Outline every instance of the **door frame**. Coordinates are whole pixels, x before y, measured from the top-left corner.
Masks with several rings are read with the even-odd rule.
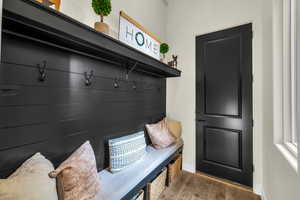
[[[249,65],[251,72],[251,77],[250,96],[248,100],[249,100],[251,109],[249,111],[250,116],[249,116],[252,120],[252,126],[250,131],[249,132],[250,135],[249,140],[250,138],[249,144],[251,144],[252,151],[250,152],[249,152],[251,159],[252,167],[251,165],[252,171],[252,183],[251,187],[253,187],[253,183],[254,163],[253,154],[254,156],[253,135],[254,120],[253,111],[253,80],[253,23],[251,22],[249,23],[243,24],[215,31],[209,32],[204,34],[198,35],[195,36],[195,89],[195,135],[196,133],[195,142],[196,149],[195,156],[195,169],[196,173],[201,171],[198,171],[198,155],[199,145],[197,145],[197,142],[199,138],[199,134],[197,134],[198,129],[197,128],[197,123],[199,123],[199,121],[197,115],[198,115],[197,108],[197,65],[197,46],[196,42],[198,37],[206,38],[204,37],[210,38],[211,33],[212,34],[221,34],[225,31],[228,33],[232,32],[241,31],[244,29],[250,28],[251,32],[251,47],[250,56],[251,56]]]

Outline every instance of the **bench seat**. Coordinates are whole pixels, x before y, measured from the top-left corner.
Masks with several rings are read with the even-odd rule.
[[[113,174],[107,170],[103,170],[98,174],[101,181],[101,190],[103,197],[103,199],[108,200],[118,200],[122,199],[140,183],[150,174],[165,161],[179,150],[183,145],[183,141],[181,140],[173,145],[167,148],[158,150],[155,149],[151,146],[147,146],[147,153],[141,160],[129,167],[119,172]]]

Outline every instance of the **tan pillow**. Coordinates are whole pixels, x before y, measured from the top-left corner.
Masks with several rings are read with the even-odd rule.
[[[175,142],[176,140],[176,139],[169,131],[167,127],[167,124],[165,119],[163,119],[163,120],[155,124],[147,124],[146,127],[147,131],[154,148],[159,149],[165,148],[169,146]]]
[[[167,120],[167,126],[169,130],[177,139],[178,141],[181,137],[182,133],[182,129],[181,122],[169,120]]]
[[[48,173],[54,169],[52,163],[39,153],[36,154],[23,163],[11,176],[6,179],[0,179],[0,200],[58,200],[56,186],[55,180],[49,178]]]
[[[97,173],[96,162],[94,152],[88,140],[79,148],[66,160],[55,170],[48,175],[53,178],[57,177],[57,187],[59,198],[61,200],[101,200],[100,193],[100,181]]]

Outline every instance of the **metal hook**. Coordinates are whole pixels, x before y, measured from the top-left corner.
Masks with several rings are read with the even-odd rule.
[[[137,88],[137,86],[136,81],[133,81],[133,86],[132,87],[135,91]]]
[[[119,84],[116,78],[114,81],[113,87],[114,85],[114,88],[119,88]]]
[[[38,80],[41,82],[44,82],[46,79],[46,71],[47,61],[43,61],[43,65],[42,66],[39,64],[37,64],[37,65],[39,72],[39,76]]]
[[[90,86],[92,83],[92,81],[91,81],[94,75],[94,73],[92,69],[89,74],[86,72],[84,73],[85,79],[85,84],[86,86]]]

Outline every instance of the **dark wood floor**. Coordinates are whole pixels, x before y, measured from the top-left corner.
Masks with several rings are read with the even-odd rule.
[[[198,175],[186,172],[182,172],[180,176],[172,186],[168,187],[162,194],[158,200],[260,200],[260,197],[256,195],[249,189],[236,185],[208,177],[202,175]]]

